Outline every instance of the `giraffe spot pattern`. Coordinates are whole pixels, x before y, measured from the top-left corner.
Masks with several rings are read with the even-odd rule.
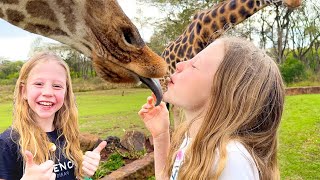
[[[182,41],[183,44],[185,44],[188,39],[188,38],[189,37],[185,36]]]
[[[190,46],[187,51],[186,57],[189,59],[193,58],[192,57],[192,49],[193,51],[192,46]]]
[[[256,4],[259,8],[261,4],[260,5],[260,1],[256,1]]]
[[[199,16],[199,19],[202,21],[204,14],[205,13],[201,13]]]
[[[76,30],[75,23],[76,25],[76,18],[73,12],[73,7],[75,7],[75,5],[73,1],[58,0],[56,1],[58,5],[62,10],[63,13],[65,17],[65,21],[64,21],[68,28],[71,32],[75,32]]]
[[[194,20],[198,18],[198,13],[196,13],[193,18]]]
[[[202,35],[203,39],[207,39],[209,36],[209,31],[207,30],[203,30]]]
[[[4,4],[18,4],[19,2],[19,0],[1,0],[1,3]]]
[[[234,24],[237,22],[237,18],[235,14],[230,14],[230,17],[229,18],[231,23]]]
[[[194,31],[192,31],[189,36],[189,44],[193,44],[194,38],[195,38],[194,35]]]
[[[174,52],[177,53],[179,46],[177,44],[174,48]]]
[[[201,48],[196,48],[195,50],[197,55],[202,49]]]
[[[215,21],[214,21],[211,26],[213,32],[216,32],[217,31],[219,27],[217,25]]]
[[[0,18],[3,18],[4,16],[3,10],[1,8],[0,10]]]
[[[225,4],[221,6],[219,12],[220,10],[220,12],[222,15],[225,11]]]
[[[48,19],[53,22],[57,22],[57,19],[55,15],[53,10],[52,10],[47,2],[41,1],[35,0],[37,1],[31,1],[27,2],[26,7],[27,12],[31,15],[31,16],[40,18],[44,19]]]
[[[231,10],[235,10],[237,6],[237,5],[236,1],[231,1],[229,5],[229,9]]]
[[[195,22],[192,22],[188,29],[189,34],[193,29],[195,25]]]
[[[196,34],[199,35],[201,31],[202,27],[203,26],[199,23],[201,22],[197,22],[196,29]]]
[[[204,49],[205,46],[204,46],[203,42],[199,41],[198,40],[197,44],[200,49]],[[200,52],[200,51],[199,50],[199,52]]]
[[[185,57],[185,53],[187,48],[187,44],[184,44],[181,48],[181,49],[183,52],[183,53]]]
[[[170,73],[174,73],[174,68],[175,70],[176,65],[176,61],[172,61],[171,63],[171,67],[173,67],[172,71],[173,69],[173,72]]]
[[[14,10],[8,9],[6,12],[8,20],[8,21],[13,23],[14,24],[18,24],[19,22],[23,21],[25,17],[21,12]]]
[[[205,25],[209,24],[211,21],[211,17],[209,16],[205,16],[204,20],[203,21]]]
[[[252,0],[248,2],[247,5],[247,6],[249,9],[253,9],[254,5],[254,0],[253,2]]]
[[[174,45],[172,43],[169,47],[170,52],[172,52]]]
[[[166,58],[169,54],[169,51],[167,49],[165,52],[165,56]]]
[[[189,46],[187,52],[186,56],[189,58],[190,58],[192,51],[192,46]]]
[[[217,15],[217,9],[214,9],[211,14],[214,19]]]
[[[177,54],[179,58],[185,57],[184,56],[185,50],[184,52],[183,47],[184,46],[180,46],[178,50],[178,53]]]
[[[227,21],[225,17],[223,16],[220,17],[220,22],[223,27],[225,27],[227,23]]]
[[[182,38],[182,36],[180,36],[176,41],[177,45],[178,44],[181,42]]]
[[[168,64],[170,64],[170,60],[171,59],[172,60],[176,58],[176,57],[172,52],[169,57],[169,58],[171,58],[166,60],[168,60],[167,63]]]
[[[246,18],[247,17],[249,13],[247,11],[244,7],[241,7],[239,12],[242,17],[242,18]]]
[[[37,32],[43,35],[48,36],[53,35],[64,36],[68,36],[67,33],[62,30],[58,28],[57,29],[53,29],[50,27],[45,25],[37,24],[27,24],[25,28],[28,31]]]

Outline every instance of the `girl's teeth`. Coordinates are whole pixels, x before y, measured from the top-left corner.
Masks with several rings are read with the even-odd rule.
[[[46,106],[51,106],[52,104],[53,103],[45,102],[40,102],[39,104]]]

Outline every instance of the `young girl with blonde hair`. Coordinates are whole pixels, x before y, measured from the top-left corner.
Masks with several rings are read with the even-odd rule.
[[[78,111],[75,102],[75,98],[73,93],[69,69],[66,63],[60,58],[52,53],[43,52],[35,56],[26,62],[21,69],[16,85],[14,93],[14,102],[13,121],[12,126],[0,135],[0,179],[12,180],[17,179],[56,179],[63,180],[81,178],[85,175],[92,176],[99,165],[100,157],[100,152],[105,146],[107,142],[102,142],[96,149],[83,155],[80,149],[79,136]]]
[[[177,63],[176,71],[168,80],[168,89],[164,94],[164,100],[183,109],[185,114],[185,120],[180,126],[176,127],[170,140],[168,112],[164,103],[157,107],[153,106],[154,97],[148,97],[147,102],[138,113],[153,136],[156,179],[202,180],[215,179],[227,180],[231,179],[274,180],[280,179],[277,158],[278,137],[277,132],[280,122],[283,109],[284,97],[284,89],[283,82],[276,63],[264,52],[245,40],[238,38],[225,37],[215,41],[189,61]]]

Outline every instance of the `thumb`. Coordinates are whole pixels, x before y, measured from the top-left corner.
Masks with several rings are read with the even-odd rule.
[[[33,158],[33,154],[29,151],[26,150],[25,152],[26,160],[26,168],[31,166],[34,165]]]
[[[101,154],[99,153],[106,147],[107,143],[106,141],[102,141],[93,151],[93,152]]]

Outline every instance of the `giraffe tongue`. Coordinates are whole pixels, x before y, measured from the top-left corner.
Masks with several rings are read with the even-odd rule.
[[[147,85],[152,91],[155,95],[156,97],[156,101],[157,99],[155,106],[158,106],[161,102],[163,97],[162,90],[161,86],[158,80],[156,79],[152,79],[139,76],[141,82]]]

